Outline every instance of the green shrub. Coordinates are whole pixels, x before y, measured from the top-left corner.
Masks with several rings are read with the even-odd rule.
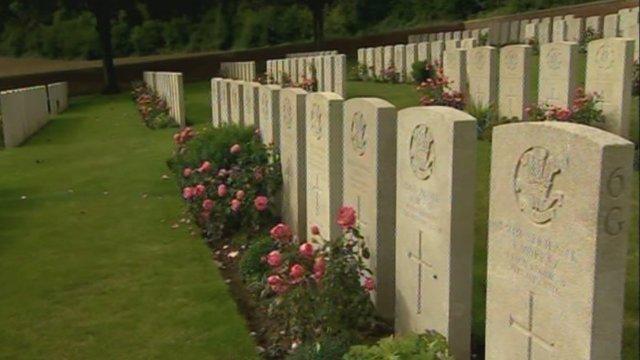
[[[162,48],[164,44],[163,33],[163,25],[160,21],[154,20],[146,20],[141,24],[134,27],[131,33],[131,42],[136,53],[142,55],[151,54],[157,51],[157,49]]]
[[[266,147],[255,133],[254,129],[235,126],[225,126],[218,128],[206,128],[196,133],[190,128],[185,128],[173,136],[177,147],[167,164],[175,175],[187,207],[195,222],[202,229],[205,239],[212,245],[242,232],[246,233],[249,237],[262,235],[275,221],[275,198],[281,186],[282,178],[279,160],[270,147]]]
[[[162,33],[166,50],[183,50],[188,44],[192,27],[190,21],[185,17],[178,17],[163,23],[163,31]]]
[[[292,343],[310,341],[325,336],[339,336],[366,332],[372,329],[376,323],[370,292],[375,289],[375,282],[364,260],[369,258],[370,252],[356,224],[356,212],[352,207],[344,206],[339,211],[337,222],[343,229],[343,234],[333,239],[323,238],[321,234],[326,230],[313,227],[310,231],[315,234],[305,243],[298,242],[288,225],[281,223],[273,227],[270,232],[274,242],[278,244],[278,248],[269,254],[266,259],[271,268],[270,275],[266,278],[264,294],[275,294],[270,299],[268,313],[271,319],[282,326],[283,335],[273,341],[282,343],[283,337]]]
[[[225,41],[229,33],[229,29],[227,29],[221,7],[217,6],[210,9],[205,13],[202,19],[197,25],[193,27],[189,42],[188,49],[193,51],[212,50],[220,49]]]
[[[47,57],[73,59],[71,58],[95,59],[100,57],[101,51],[99,44],[98,34],[95,27],[95,17],[89,12],[83,12],[79,14],[68,13],[62,10],[59,10],[54,13],[52,25],[42,26],[40,45],[26,45],[32,48],[36,47],[40,48],[37,52]]]
[[[247,249],[243,255],[239,263],[239,270],[243,280],[247,284],[251,284],[262,281],[269,270],[269,267],[264,260],[264,257],[271,251],[276,249],[275,243],[268,237],[261,237],[254,241]]]
[[[427,332],[426,334],[418,335],[412,335],[400,338],[389,337],[381,340],[376,344],[372,346],[364,346],[360,345],[351,347],[349,351],[343,358],[345,360],[373,360],[396,359],[445,360],[453,360],[453,358],[449,353],[447,342],[443,336],[435,332]]]
[[[417,61],[412,64],[412,70],[411,75],[415,82],[419,84],[425,81],[430,78],[433,78],[435,72],[434,67],[430,65],[429,61]]]
[[[353,342],[350,337],[344,336],[337,336],[335,337],[324,337],[317,341],[310,341],[303,343],[291,354],[285,360],[318,360],[341,359],[344,354],[348,351]]]
[[[124,13],[120,13],[120,14],[117,20],[113,21],[112,26],[111,32],[112,42],[112,48],[115,56],[120,57],[130,55],[133,51],[133,46],[131,42],[131,28],[127,22]]]

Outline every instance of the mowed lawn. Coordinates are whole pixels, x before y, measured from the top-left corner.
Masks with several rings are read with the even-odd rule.
[[[481,343],[484,336],[486,282],[487,232],[489,192],[490,160],[491,143],[485,141],[478,141],[475,237],[473,307],[473,335],[476,342]],[[638,294],[639,288],[639,275],[638,271],[639,261],[638,207],[639,203],[638,185],[639,186],[638,172],[635,170],[632,191],[632,205],[627,262],[627,272],[625,300],[624,341],[623,358],[627,360],[638,359],[639,345],[638,341],[639,331],[639,324],[638,320],[639,312]],[[365,82],[349,82],[347,90],[348,97],[380,97],[390,102],[400,109],[417,105],[418,94],[412,85],[396,85]],[[634,97],[632,111],[633,120],[632,127],[637,140],[638,124],[638,97]]]
[[[205,245],[181,222],[182,206],[174,180],[162,180],[167,173],[165,161],[171,154],[173,129],[153,131],[143,126],[127,93],[117,96],[91,96],[72,99],[69,110],[57,117],[19,149],[0,150],[0,359],[256,359],[255,345]],[[210,116],[203,86],[187,86],[188,112],[192,121],[203,123]],[[202,106],[191,101],[206,101]]]
[[[128,96],[86,97],[73,99],[71,108],[19,149],[0,151],[0,298],[0,358],[194,358],[235,359],[254,358],[254,346],[223,282],[199,239],[191,236],[183,224],[177,229],[169,228],[180,216],[181,206],[173,181],[160,179],[165,172],[164,161],[171,153],[171,130],[151,131],[143,127]],[[478,171],[474,289],[474,338],[480,342],[484,335],[484,318],[490,143],[481,140],[478,144]],[[627,270],[624,359],[638,359],[638,175],[635,171]],[[400,108],[417,105],[417,94],[412,86],[348,82],[348,97],[369,96],[384,98]],[[186,85],[187,117],[200,126],[210,117],[208,81]],[[633,128],[637,130],[638,107],[635,103]]]

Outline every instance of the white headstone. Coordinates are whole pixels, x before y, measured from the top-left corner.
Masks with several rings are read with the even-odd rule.
[[[221,125],[220,92],[220,85],[223,78],[211,78],[211,100],[212,120],[212,124],[215,128]]]
[[[450,86],[451,90],[460,92],[466,96],[468,93],[468,89],[466,71],[466,50],[462,49],[455,49],[451,50],[446,50],[444,57],[444,67],[443,65],[444,74],[450,81]]]
[[[500,53],[499,80],[499,116],[509,118],[507,119],[516,118],[522,120],[527,120],[528,116],[524,109],[532,104],[533,100],[530,95],[529,88],[531,79],[530,68],[532,61],[533,49],[528,45],[512,45],[501,48]]]
[[[406,81],[413,81],[412,70],[413,72],[413,65],[417,60],[417,44],[407,44],[406,49],[405,55],[406,71],[405,77]]]
[[[419,43],[418,44],[417,51],[418,55],[417,57],[418,61],[430,61],[430,47],[428,42],[421,42]]]
[[[538,87],[538,103],[557,106],[565,108],[569,108],[573,101],[577,83],[576,73],[578,50],[578,45],[573,42],[557,42],[545,44],[540,46],[539,78],[539,84],[544,85]]]
[[[434,65],[437,61],[441,66],[443,62],[444,44],[442,41],[434,41],[430,43],[430,50],[431,60]]]
[[[603,32],[603,38],[609,38],[616,37],[619,35],[619,31],[618,14],[610,14],[605,16],[604,15]]]
[[[596,92],[600,95],[602,101],[599,105],[603,111],[606,121],[603,127],[606,130],[624,137],[629,137],[630,124],[631,90],[633,58],[633,40],[624,38],[611,38],[595,40],[589,43],[588,47],[586,85],[585,89],[587,93]]]
[[[219,95],[220,99],[220,124],[228,124],[231,122],[230,101],[230,80],[224,78],[220,83],[220,91]]]
[[[259,126],[261,135],[263,142],[267,145],[273,144],[276,148],[279,147],[280,133],[280,128],[279,99],[281,87],[277,85],[261,85],[259,89],[259,105],[260,109],[259,114]]]
[[[394,45],[394,65],[396,69],[398,76],[398,82],[405,82],[406,76],[406,66],[407,68],[406,59],[406,50],[404,44]]]
[[[245,82],[244,87],[244,94],[243,98],[244,106],[244,126],[258,126],[259,122],[259,93],[260,83],[254,82]]]
[[[585,23],[585,27],[586,29],[590,29],[595,32],[599,34],[602,34],[602,25],[603,27],[602,21],[602,17],[600,16],[591,16],[586,18]]]
[[[553,23],[553,34],[552,36],[553,42],[557,42],[566,41],[567,39],[567,26],[565,20],[558,20]]]
[[[552,25],[552,24],[549,18],[545,18],[543,19],[538,24],[537,28],[538,38],[538,42],[540,45],[548,43],[551,41]]]
[[[474,235],[474,201],[476,157],[476,120],[464,112],[452,108],[437,106],[405,108],[398,113],[396,222],[396,332],[400,334],[423,332],[427,329],[435,330],[447,337],[452,354],[457,359],[469,359],[471,343],[471,313]]]
[[[496,103],[497,99],[498,63],[498,51],[495,47],[487,46],[473,48],[467,51],[467,71],[469,91],[469,100],[474,104],[478,106],[487,107]]]
[[[307,92],[299,88],[285,88],[280,91],[280,155],[283,179],[282,190],[282,218],[291,228],[294,234],[298,234],[302,241],[307,233],[306,226],[306,192],[306,143],[305,139],[306,99]]]
[[[376,279],[377,287],[372,296],[380,316],[389,320],[394,319],[395,283],[395,258],[391,254],[395,254],[395,200],[396,128],[397,112],[394,106],[384,100],[375,98],[353,98],[344,103],[343,131],[344,171],[343,181],[344,195],[344,204],[354,207],[357,213],[359,228],[371,252],[371,257],[367,262]]]
[[[306,151],[307,225],[307,237],[311,238],[310,228],[315,224],[319,227],[321,236],[326,239],[335,239],[342,233],[335,220],[342,204],[342,194],[343,172],[342,161],[335,161],[342,158],[343,154],[342,134],[343,130],[343,98],[334,93],[323,92],[307,94],[306,111]]]
[[[619,137],[588,126],[561,122],[526,122],[499,126],[493,132],[489,215],[485,359],[490,360],[539,359],[569,360],[582,359],[620,359],[621,349],[626,250],[628,240],[629,206],[633,145]]]
[[[231,123],[238,125],[244,125],[244,103],[243,99],[244,95],[244,90],[243,81],[239,80],[235,80],[230,82],[230,101]]]

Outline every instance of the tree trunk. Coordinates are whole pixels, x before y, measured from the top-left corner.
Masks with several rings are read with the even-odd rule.
[[[105,85],[103,89],[103,93],[108,94],[118,93],[119,89],[117,81],[116,72],[113,60],[113,54],[111,38],[111,18],[107,2],[99,2],[96,6],[91,8],[97,20],[96,25],[99,36],[102,50],[103,77]]]
[[[316,50],[320,50],[323,40],[324,42],[324,1],[317,0],[314,5],[313,13],[314,27],[314,39]]]

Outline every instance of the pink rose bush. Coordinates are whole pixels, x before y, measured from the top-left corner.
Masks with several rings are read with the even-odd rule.
[[[270,269],[265,278],[265,295],[271,294],[267,312],[277,323],[281,323],[291,343],[317,338],[324,335],[338,335],[343,332],[364,331],[370,330],[374,322],[373,307],[369,293],[375,290],[375,282],[370,271],[364,264],[369,252],[357,226],[357,215],[352,207],[345,206],[340,209],[336,222],[343,228],[343,234],[335,239],[325,239],[320,236],[321,229],[312,230],[312,238],[302,242],[292,233],[288,225],[280,222],[269,231],[276,248],[268,253],[263,259]]]
[[[166,102],[161,98],[150,88],[143,81],[132,83],[132,97],[141,116],[142,120],[146,126],[153,129],[170,127],[171,126],[177,126],[177,123],[169,116],[169,108]]]
[[[529,117],[529,121],[555,121],[570,122],[588,125],[593,125],[599,123],[603,123],[605,120],[601,109],[597,106],[601,101],[601,97],[596,93],[587,94],[582,87],[578,87],[575,91],[574,98],[572,105],[568,108],[553,105],[545,104],[539,106],[535,105],[528,106],[525,110]]]
[[[174,134],[174,140],[176,147],[173,156],[168,162],[176,177],[189,212],[210,244],[218,243],[238,232],[256,234],[267,231],[276,219],[270,202],[281,186],[280,165],[272,150],[263,145],[252,129],[224,128],[206,129],[198,133],[187,127]]]
[[[421,93],[420,104],[424,106],[435,106],[435,105],[452,107],[458,109],[463,109],[465,105],[465,100],[463,94],[450,88],[453,82],[446,77],[442,66],[437,62],[432,66],[436,68],[434,76],[427,79],[418,85],[417,90]]]

